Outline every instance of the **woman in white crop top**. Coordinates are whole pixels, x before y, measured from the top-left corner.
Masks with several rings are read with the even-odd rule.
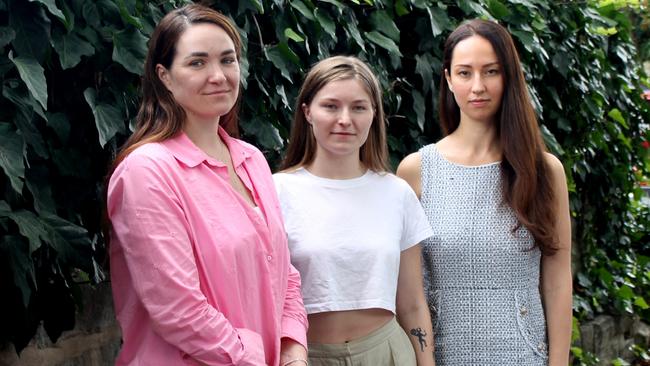
[[[433,339],[429,311],[423,293],[419,242],[431,236],[432,231],[416,196],[407,183],[388,172],[386,134],[381,92],[377,79],[366,64],[354,57],[335,56],[323,60],[312,67],[305,79],[297,99],[290,141],[281,169],[274,177],[285,221],[292,263],[301,272],[303,297],[309,320],[308,341],[311,366],[350,364],[366,366],[390,365],[433,365]]]

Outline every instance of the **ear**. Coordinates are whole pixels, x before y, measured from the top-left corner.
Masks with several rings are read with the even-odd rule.
[[[158,77],[166,88],[171,92],[171,84],[169,72],[165,67],[157,63],[156,68],[156,72]]]
[[[445,78],[449,89],[453,94],[453,88],[451,82],[451,78],[448,69],[446,69],[444,70]]]
[[[301,107],[307,121],[311,126],[311,117],[310,110],[309,106],[304,103],[302,103]]]

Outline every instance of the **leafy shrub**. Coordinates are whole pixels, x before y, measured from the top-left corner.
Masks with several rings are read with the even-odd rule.
[[[647,321],[648,281],[647,212],[634,206],[627,196],[636,189],[633,167],[644,169],[640,156],[643,120],[650,120],[650,112],[640,97],[640,74],[629,21],[613,7],[581,2],[552,2],[537,0],[384,0],[320,1],[245,0],[206,2],[234,18],[242,33],[245,49],[241,66],[244,86],[240,125],[243,137],[261,147],[272,165],[277,164],[287,140],[293,104],[305,71],[316,61],[333,54],[355,54],[371,63],[385,91],[391,161],[395,164],[405,155],[440,137],[436,114],[443,39],[463,19],[478,17],[496,18],[512,32],[523,60],[530,90],[549,148],[564,162],[570,186],[577,263],[576,314],[582,319],[595,313],[616,311],[640,312]],[[18,351],[26,345],[41,320],[52,340],[74,325],[74,292],[77,283],[101,281],[105,276],[99,264],[105,264],[104,242],[100,233],[103,180],[108,164],[129,132],[138,104],[138,82],[149,34],[166,11],[188,2],[184,0],[151,2],[142,0],[0,0],[0,79],[2,90],[0,101],[0,238],[0,289],[7,300],[0,303],[4,325],[0,330],[0,342],[13,341]]]

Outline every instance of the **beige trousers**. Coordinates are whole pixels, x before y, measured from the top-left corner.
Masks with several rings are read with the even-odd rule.
[[[394,317],[384,326],[364,337],[340,344],[309,344],[309,360],[310,366],[416,366],[416,360],[414,350],[408,337]]]

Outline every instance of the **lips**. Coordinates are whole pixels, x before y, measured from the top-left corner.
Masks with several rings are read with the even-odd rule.
[[[225,94],[230,92],[230,90],[217,90],[215,91],[205,92],[204,95],[216,95]]]
[[[355,135],[354,133],[350,132],[333,132],[330,134],[338,135],[351,136]]]
[[[474,106],[478,106],[478,107],[486,105],[491,100],[487,99],[473,99],[475,100],[470,100],[469,103]]]

